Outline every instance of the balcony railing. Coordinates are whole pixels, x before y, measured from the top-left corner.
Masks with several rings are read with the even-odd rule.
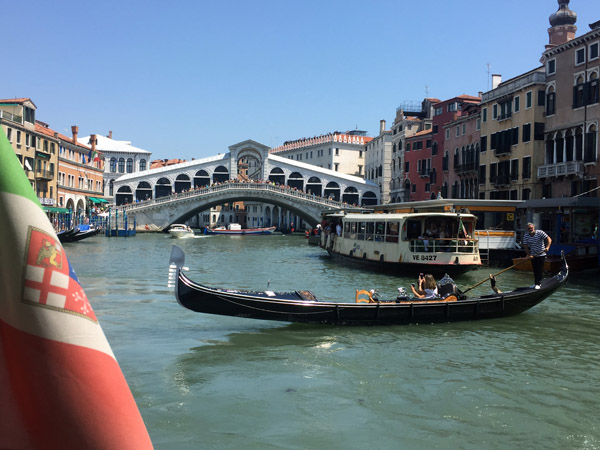
[[[478,166],[473,162],[466,162],[468,163],[459,164],[455,166],[455,169],[456,173],[461,173],[470,172],[478,170]]]
[[[578,176],[583,177],[584,173],[584,163],[581,161],[570,161],[568,162],[551,164],[537,167],[537,178],[543,178],[565,176],[574,175]]]
[[[49,170],[40,170],[35,172],[35,178],[38,179],[52,180],[54,177],[54,172]]]
[[[0,119],[3,119],[18,123],[23,124],[23,117],[21,116],[15,115],[9,112],[0,110]]]
[[[512,112],[507,112],[507,113],[499,115],[497,119],[499,121],[507,120],[508,119],[512,117]]]

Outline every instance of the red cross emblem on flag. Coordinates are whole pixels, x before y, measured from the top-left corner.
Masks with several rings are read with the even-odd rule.
[[[22,299],[26,303],[51,309],[56,311],[79,315],[96,322],[96,317],[86,296],[75,275],[71,270],[63,248],[57,240],[41,229],[30,227],[28,241],[26,248],[26,262],[24,272],[23,294]]]

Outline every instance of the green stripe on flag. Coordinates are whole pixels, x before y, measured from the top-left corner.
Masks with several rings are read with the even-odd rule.
[[[39,205],[39,201],[35,193],[20,164],[18,159],[7,138],[2,128],[0,126],[0,192],[6,192],[22,196],[27,198]]]

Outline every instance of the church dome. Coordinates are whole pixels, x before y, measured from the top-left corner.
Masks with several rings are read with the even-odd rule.
[[[568,5],[570,0],[558,0],[559,8],[556,12],[549,17],[549,22],[552,27],[556,26],[567,25],[575,25],[577,18],[577,14],[569,9]]]

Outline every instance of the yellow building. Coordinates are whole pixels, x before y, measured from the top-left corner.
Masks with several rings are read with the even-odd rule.
[[[30,98],[0,99],[0,123],[43,207],[47,210],[57,207],[57,179],[58,157],[58,138],[39,133],[36,129],[36,106]]]
[[[544,121],[545,72],[544,67],[540,67],[501,83],[499,75],[493,75],[493,89],[482,94],[481,111],[481,146],[479,176],[479,199],[525,200],[541,197],[541,186],[538,182],[535,168],[544,162]]]

